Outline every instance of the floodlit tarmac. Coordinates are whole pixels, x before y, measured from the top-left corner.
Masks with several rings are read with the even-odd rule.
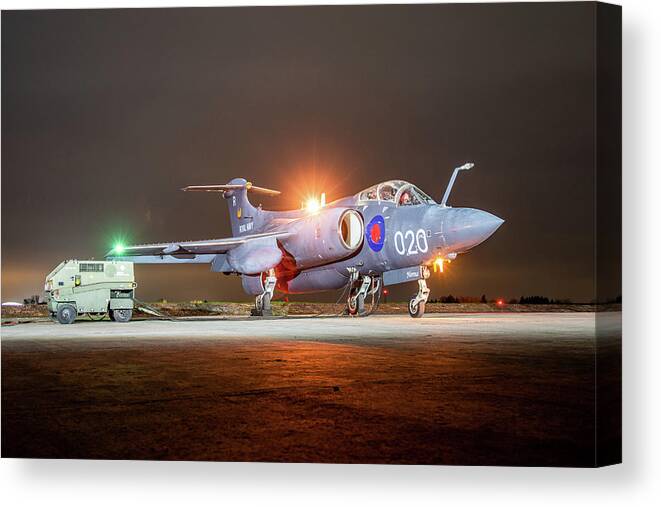
[[[405,342],[426,337],[440,340],[444,338],[461,339],[468,338],[473,339],[487,334],[491,339],[500,337],[534,339],[552,339],[558,337],[577,339],[590,339],[594,337],[595,313],[554,313],[516,314],[501,313],[497,314],[430,314],[419,320],[402,315],[373,315],[366,318],[332,317],[230,318],[223,319],[205,318],[191,318],[172,321],[162,320],[144,320],[125,323],[117,323],[108,321],[94,322],[81,318],[72,325],[61,325],[49,322],[28,323],[2,328],[2,341],[26,339],[34,340],[67,339],[104,340],[110,338],[156,338],[163,340],[206,338],[221,340],[234,338],[304,340],[318,340],[335,339],[360,342],[371,339],[392,340]],[[612,329],[617,330],[618,320],[611,318],[608,323]]]
[[[418,319],[395,315],[360,318],[249,318],[140,321],[125,323],[80,321],[70,326],[44,322],[2,327],[2,456],[185,460],[544,465],[592,466],[595,462],[595,360],[599,357],[600,395],[616,413],[621,402],[618,396],[621,313],[540,313],[434,314]],[[613,435],[601,434],[611,453],[617,452]],[[600,333],[599,349],[595,340],[595,319]]]

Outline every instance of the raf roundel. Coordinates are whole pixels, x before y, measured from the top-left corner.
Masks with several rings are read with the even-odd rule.
[[[385,225],[384,218],[380,215],[376,215],[369,223],[366,228],[366,238],[369,246],[373,251],[378,252],[383,248],[385,237]]]

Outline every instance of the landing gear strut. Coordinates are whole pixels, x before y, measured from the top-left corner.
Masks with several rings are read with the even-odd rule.
[[[349,315],[361,315],[365,313],[365,299],[372,283],[372,277],[364,275],[358,288],[352,288],[347,301],[347,307]]]
[[[426,280],[430,275],[429,269],[424,265],[422,268],[422,278],[418,280],[419,288],[417,293],[410,299],[408,307],[409,315],[414,318],[419,318],[423,316],[425,311],[425,306],[431,290],[427,287]]]
[[[381,287],[381,277],[365,275],[361,277],[357,271],[352,271],[350,281],[351,287],[347,301],[347,308],[346,312],[350,315],[355,316],[360,316],[367,315],[373,311],[378,303]],[[365,303],[370,295],[372,298],[371,308],[366,310]]]
[[[264,282],[264,292],[256,297],[255,304],[255,308],[251,310],[251,316],[272,316],[272,309],[271,302],[276,284],[277,280],[274,269],[270,269],[268,274]]]

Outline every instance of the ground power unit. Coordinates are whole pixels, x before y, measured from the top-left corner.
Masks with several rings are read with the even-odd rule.
[[[69,260],[61,262],[47,277],[44,288],[50,316],[62,324],[72,324],[77,316],[86,314],[92,319],[101,320],[107,315],[112,321],[127,322],[131,320],[134,306],[134,291],[137,285],[134,276],[133,262],[121,261]]]

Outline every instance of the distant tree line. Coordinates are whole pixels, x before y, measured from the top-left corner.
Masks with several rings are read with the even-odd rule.
[[[509,300],[507,304],[535,304],[539,305],[550,304],[573,304],[570,299],[552,299],[545,296],[522,296],[518,299],[514,298]],[[431,303],[444,303],[448,304],[463,303],[495,303],[497,300],[488,300],[484,293],[481,297],[463,296],[454,296],[450,294],[449,295],[430,300]]]
[[[550,299],[544,296],[521,296],[517,303],[522,304],[572,304],[572,301],[569,299]]]
[[[456,297],[450,294],[449,295],[440,297],[435,299],[431,299],[430,302],[435,303],[482,303],[495,302],[495,300],[489,301],[487,300],[486,295],[483,294],[481,297],[467,296],[460,296]]]
[[[435,303],[448,303],[452,304],[457,303],[476,303],[481,302],[481,298],[466,296],[456,297],[450,294],[449,295],[440,297],[435,299],[431,299],[430,302]]]

